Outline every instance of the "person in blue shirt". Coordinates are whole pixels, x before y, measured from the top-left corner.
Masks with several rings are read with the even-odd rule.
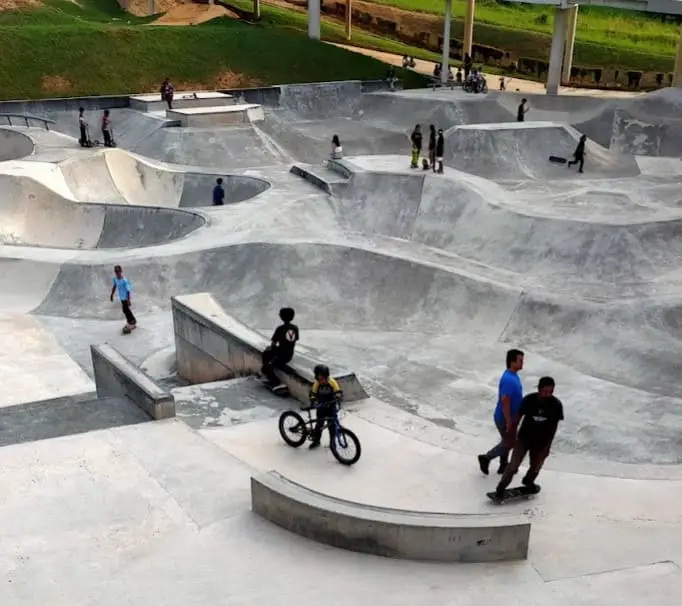
[[[136,326],[136,319],[131,310],[131,294],[132,288],[130,283],[127,278],[123,275],[121,266],[117,264],[114,268],[115,276],[112,281],[112,287],[110,299],[113,303],[115,293],[118,292],[118,296],[121,303],[123,313],[126,319],[127,325],[132,331]]]
[[[498,391],[498,398],[493,419],[501,437],[500,442],[485,454],[478,455],[478,461],[480,469],[483,474],[488,475],[490,462],[497,458],[501,459],[497,474],[504,474],[508,463],[509,451],[513,448],[516,436],[516,425],[518,421],[523,396],[522,385],[518,372],[523,369],[524,353],[517,349],[510,349],[506,355],[506,369],[499,380]]]
[[[213,205],[217,206],[218,205],[224,205],[225,192],[223,186],[222,187],[223,180],[222,178],[218,178],[214,187],[213,192]]]

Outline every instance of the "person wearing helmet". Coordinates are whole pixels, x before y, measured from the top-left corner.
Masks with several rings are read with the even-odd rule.
[[[275,373],[275,369],[281,369],[293,358],[294,350],[296,343],[299,339],[299,328],[292,322],[295,316],[295,310],[289,307],[284,307],[279,310],[279,316],[282,322],[275,330],[272,336],[270,345],[264,351],[262,357],[262,373],[266,378],[270,387],[273,389],[279,388],[281,384]]]
[[[312,442],[309,447],[311,449],[317,448],[320,444],[321,437],[324,425],[325,419],[333,415],[336,407],[341,401],[343,396],[342,391],[336,380],[330,376],[329,368],[325,365],[320,364],[315,366],[314,371],[315,379],[311,388],[309,396],[311,407],[316,408],[316,422],[312,432]],[[330,440],[331,438],[331,427],[330,429]]]

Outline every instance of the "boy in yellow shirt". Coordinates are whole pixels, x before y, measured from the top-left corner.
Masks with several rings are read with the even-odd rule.
[[[325,365],[317,365],[314,369],[315,380],[311,388],[309,397],[311,406],[316,409],[316,422],[312,434],[312,442],[308,448],[313,449],[320,445],[321,436],[325,420],[333,415],[337,406],[341,401],[343,397],[342,391],[337,382],[330,374],[329,368]],[[329,426],[330,436],[332,440],[331,430]]]

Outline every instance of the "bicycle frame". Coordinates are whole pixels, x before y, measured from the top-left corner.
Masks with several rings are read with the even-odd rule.
[[[331,433],[332,439],[337,439],[340,434],[340,425],[338,411],[339,413],[340,405],[336,402],[333,412],[330,416],[325,417],[321,433],[324,433],[325,429],[329,429]],[[306,408],[308,418],[306,422],[305,422],[309,438],[312,434],[312,431],[317,419],[312,419],[312,409],[317,411],[318,407]],[[346,444],[345,443],[341,446],[345,448]]]

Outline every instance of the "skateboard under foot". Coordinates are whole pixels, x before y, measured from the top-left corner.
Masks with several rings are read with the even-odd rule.
[[[539,493],[540,491],[540,486],[537,486],[533,489],[523,486],[518,486],[512,488],[506,489],[502,499],[498,499],[497,495],[495,491],[486,493],[486,496],[492,501],[497,504],[502,504],[506,502],[515,501],[521,499],[527,499]]]

